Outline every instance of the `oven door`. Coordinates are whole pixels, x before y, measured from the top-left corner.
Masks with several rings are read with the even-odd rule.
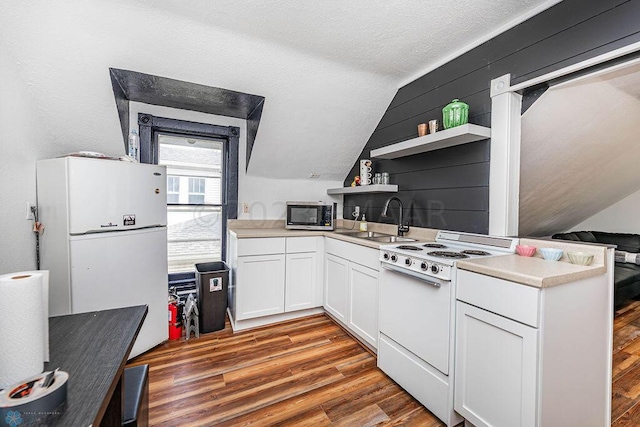
[[[450,339],[451,305],[451,282],[437,279],[427,276],[421,277],[404,274],[384,267],[381,273],[380,290],[380,311],[379,328],[381,333],[387,336],[418,357],[444,374],[448,376]]]

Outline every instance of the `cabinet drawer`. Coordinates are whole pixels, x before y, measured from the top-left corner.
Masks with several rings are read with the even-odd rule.
[[[379,272],[380,266],[379,255],[380,251],[375,249],[327,237],[325,241],[325,252],[373,269]]]
[[[286,237],[286,253],[290,254],[292,253],[317,252],[317,245],[318,237]]]
[[[539,327],[539,311],[540,289],[464,270],[457,270],[457,294],[456,299],[500,315],[534,327]]]
[[[247,239],[238,239],[237,251],[239,256],[263,255],[274,254],[285,254],[285,238],[249,238]]]

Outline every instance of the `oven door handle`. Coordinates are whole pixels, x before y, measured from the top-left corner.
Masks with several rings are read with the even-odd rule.
[[[392,271],[398,273],[413,277],[435,287],[440,287],[441,285],[440,283],[430,280],[424,275],[415,272],[391,265],[385,264],[383,262],[382,266],[384,269]]]

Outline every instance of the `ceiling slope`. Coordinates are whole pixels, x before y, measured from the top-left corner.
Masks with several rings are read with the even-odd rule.
[[[238,92],[261,94],[265,99],[247,173],[255,176],[288,179],[306,179],[311,174],[319,174],[321,180],[344,180],[403,79],[421,75],[423,71],[511,25],[523,17],[555,4],[558,0],[465,0],[451,7],[451,3],[419,0],[326,2],[284,0],[269,2],[195,0],[191,2],[110,0],[91,2],[37,0],[30,2],[4,2],[0,22],[0,48],[5,49],[23,75],[27,91],[42,114],[42,127],[48,136],[44,151],[49,157],[79,150],[98,151],[113,155],[124,154],[121,129],[108,71],[112,67]],[[259,108],[249,122],[249,127],[256,125]]]
[[[638,87],[640,87],[640,69],[630,68],[615,73],[582,79],[553,87],[546,92],[522,117],[522,128],[519,235],[546,236],[567,230],[629,195],[640,189],[640,151],[637,146],[640,140],[640,104]]]

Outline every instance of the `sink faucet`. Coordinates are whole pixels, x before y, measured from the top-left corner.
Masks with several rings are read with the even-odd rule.
[[[398,232],[398,236],[402,236],[409,231],[409,225],[403,225],[403,205],[401,200],[397,197],[393,196],[386,201],[382,214],[383,217],[387,217],[388,208],[391,201],[397,201],[399,206],[399,213]]]

